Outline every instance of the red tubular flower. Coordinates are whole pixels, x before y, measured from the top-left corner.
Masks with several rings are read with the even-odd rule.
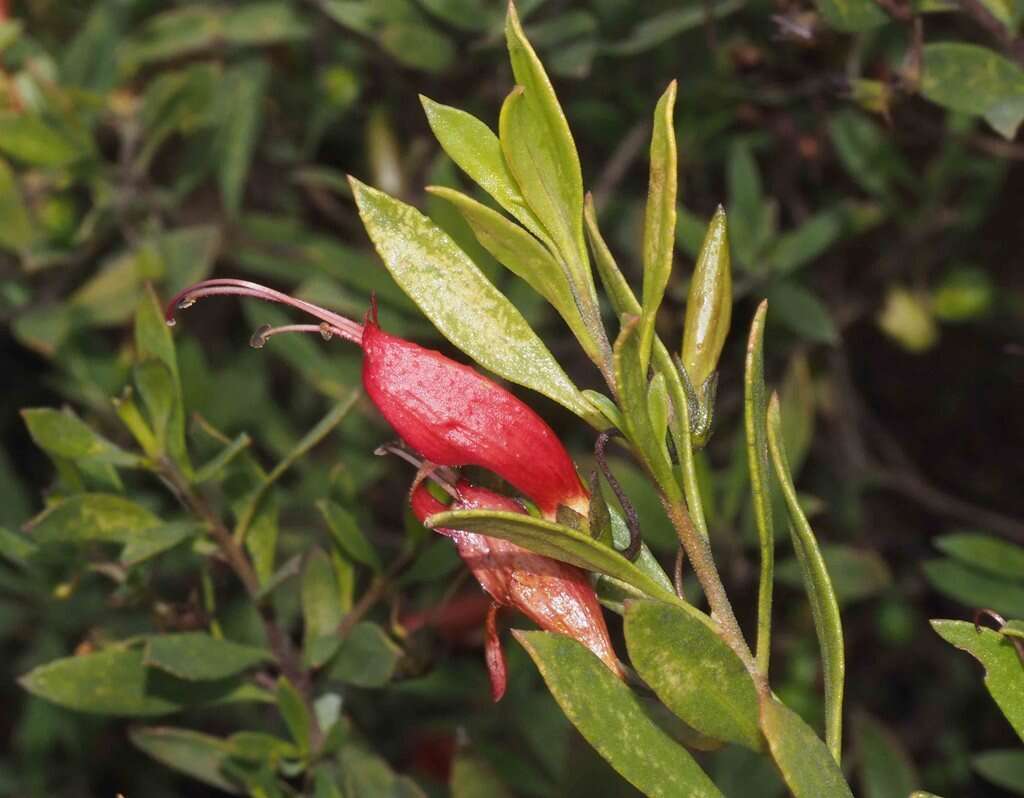
[[[360,345],[364,349],[363,384],[371,400],[403,440],[433,464],[454,467],[472,465],[492,470],[534,502],[545,516],[552,520],[561,504],[586,514],[589,500],[571,459],[550,427],[528,406],[492,380],[434,350],[430,350],[387,333],[379,328],[374,312],[363,326],[318,306],[245,280],[218,279],[202,282],[179,293],[168,306],[167,320],[172,325],[175,309],[187,307],[203,296],[231,294],[248,296],[290,305],[313,315],[321,324],[263,328],[252,338],[258,347],[274,334],[294,331],[319,332],[329,339],[333,334]]]
[[[506,678],[505,663],[498,639],[494,615],[497,605],[518,609],[543,629],[572,637],[585,645],[617,675],[621,673],[595,592],[584,570],[531,552],[505,540],[454,529],[437,529],[454,541],[460,555],[478,581],[495,602],[487,620],[486,655],[494,700],[499,700],[505,691]],[[460,480],[455,489],[459,497],[448,508],[432,496],[423,483],[416,487],[411,498],[412,511],[422,521],[434,514],[450,509],[488,509],[523,513],[523,508],[512,499]]]

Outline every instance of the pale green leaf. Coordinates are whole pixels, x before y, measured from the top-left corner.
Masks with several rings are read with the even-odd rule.
[[[67,498],[49,507],[30,521],[27,526],[33,541],[39,543],[97,541],[127,542],[140,532],[161,524],[160,519],[144,507],[120,496],[100,493],[88,493]]]
[[[239,787],[222,774],[221,765],[232,752],[230,745],[223,739],[188,729],[169,727],[142,727],[129,730],[129,738],[135,746],[163,765],[186,774],[197,780],[231,794],[241,794]]]
[[[769,698],[762,703],[761,714],[761,725],[774,759],[795,798],[853,798],[852,793],[830,751],[800,717],[775,699]]]
[[[240,673],[272,659],[269,652],[264,649],[210,636],[204,632],[183,632],[149,637],[144,650],[143,662],[146,666],[160,669],[180,679],[192,681],[209,681],[223,679]]]

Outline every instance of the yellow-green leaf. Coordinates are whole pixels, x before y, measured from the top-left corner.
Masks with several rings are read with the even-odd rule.
[[[853,798],[852,793],[830,751],[807,724],[797,715],[777,700],[770,697],[761,703],[761,725],[774,759],[788,786],[796,798]]]

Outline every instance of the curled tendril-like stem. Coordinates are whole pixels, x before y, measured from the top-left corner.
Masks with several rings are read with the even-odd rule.
[[[606,458],[605,450],[608,442],[611,438],[621,434],[618,430],[609,430],[599,434],[595,443],[594,454],[598,467],[614,493],[623,511],[630,537],[629,545],[621,552],[629,561],[634,561],[639,555],[642,541],[640,531],[639,519],[634,507],[615,476],[611,471]]]
[[[994,610],[987,608],[980,608],[975,611],[973,620],[976,632],[980,633],[981,627],[980,621],[986,617],[994,621],[999,626],[995,631],[1001,633],[1007,622],[1004,617]],[[1003,635],[1004,639],[1008,640],[1015,649],[1020,661],[1024,666],[1024,639],[1010,635]]]
[[[680,545],[677,550],[674,567],[673,576],[675,590],[677,595],[681,598],[685,598],[683,587],[683,573],[686,557],[684,548]]]

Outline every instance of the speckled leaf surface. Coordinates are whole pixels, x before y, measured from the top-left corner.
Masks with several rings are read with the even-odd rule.
[[[800,717],[775,699],[769,699],[763,702],[761,710],[761,724],[773,757],[795,798],[853,798],[852,793],[841,771],[824,743]]]
[[[622,776],[647,795],[656,798],[719,798],[722,794],[685,749],[676,743],[651,721],[634,693],[586,648],[570,638],[547,632],[517,631],[512,632],[534,660],[548,687],[565,714],[587,740]]]

